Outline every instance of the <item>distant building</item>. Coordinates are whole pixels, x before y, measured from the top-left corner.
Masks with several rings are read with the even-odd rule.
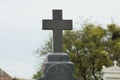
[[[15,78],[17,77],[13,78],[3,70],[0,68],[0,80],[33,80],[35,79],[31,79],[19,78]]]
[[[9,75],[4,71],[0,68],[0,80],[12,80],[12,77]]]

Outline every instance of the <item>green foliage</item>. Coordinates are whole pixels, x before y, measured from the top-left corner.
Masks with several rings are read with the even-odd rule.
[[[105,37],[106,33],[106,30],[99,26],[96,26],[92,24],[86,24],[83,30],[79,31],[81,30],[75,31],[66,31],[64,34],[64,39],[63,43],[64,45],[63,49],[64,47],[64,52],[68,53],[72,62],[74,63],[75,67],[75,75],[81,79],[83,80],[92,79],[91,75],[92,76],[93,76],[95,80],[98,80],[98,77],[101,76],[97,74],[100,73],[101,70],[103,65],[108,65],[112,62],[111,61],[109,57],[109,56],[108,52],[105,49],[104,41],[101,40]]]
[[[108,66],[110,66],[112,64],[112,60],[116,59],[116,60],[120,59],[120,53],[119,55],[120,49],[120,27],[119,27],[115,24],[111,24],[107,25],[107,29],[105,29],[101,26],[87,23],[88,24],[85,24],[82,30],[69,31],[65,31],[63,37],[63,51],[68,54],[69,54],[70,60],[74,63],[75,67],[75,71],[74,75],[82,80],[97,80],[101,78],[101,70],[103,65]],[[46,53],[51,51],[51,37],[50,39],[46,44],[40,51],[41,51],[40,55],[46,54]]]
[[[37,73],[33,75],[33,79],[36,79],[37,80],[42,77],[42,74],[39,70]]]
[[[107,50],[110,54],[111,59],[114,60],[119,60],[120,58],[120,53],[119,55],[120,49],[120,27],[115,24],[111,24],[107,26],[108,28],[108,32],[112,34],[111,39],[107,42],[109,43],[107,47],[108,49]]]

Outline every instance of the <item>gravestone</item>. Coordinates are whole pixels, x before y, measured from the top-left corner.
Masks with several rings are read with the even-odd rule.
[[[43,68],[44,66],[43,70],[44,68],[43,73],[43,77],[38,80],[78,80],[73,76],[74,68],[73,63],[69,61],[69,56],[65,53],[62,52],[62,30],[71,30],[72,28],[72,20],[62,20],[62,10],[53,10],[53,20],[43,20],[42,26],[43,24],[43,30],[53,30],[53,50],[52,54],[48,55],[47,57],[47,61],[45,62]]]
[[[104,65],[102,71],[103,75],[103,80],[120,80],[120,67],[118,66],[117,65],[117,61],[114,61],[114,66],[110,67],[106,67]]]

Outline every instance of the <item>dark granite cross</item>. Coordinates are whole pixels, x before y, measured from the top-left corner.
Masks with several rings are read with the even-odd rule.
[[[42,26],[43,24],[43,30],[53,30],[53,52],[62,52],[62,30],[71,30],[72,28],[72,20],[62,20],[62,10],[53,10],[53,20],[43,20]]]

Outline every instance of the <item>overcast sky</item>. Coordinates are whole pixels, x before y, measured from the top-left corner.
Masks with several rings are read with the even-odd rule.
[[[91,20],[92,21],[98,24],[106,24],[111,23],[111,16],[114,21],[115,22],[119,24],[120,22],[120,0],[0,0],[0,68],[1,68],[7,72],[7,73],[13,77],[32,78],[32,75],[36,72],[37,68],[36,66],[37,64],[37,60],[38,60],[34,54],[35,50],[40,47],[43,46],[44,41],[48,39],[48,34],[52,32],[50,31],[43,31],[42,28],[42,19],[51,19],[52,17],[52,10],[55,9],[62,9],[63,11],[63,18],[66,19],[72,19],[74,23],[73,26],[75,28],[81,26],[77,23],[81,23],[80,18],[90,18]],[[42,61],[40,58],[39,61]]]

